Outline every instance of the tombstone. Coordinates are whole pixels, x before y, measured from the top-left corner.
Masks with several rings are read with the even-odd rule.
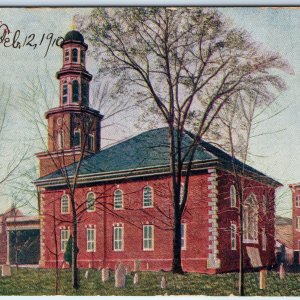
[[[134,285],[140,284],[139,283],[139,277],[138,273],[135,273],[134,276],[133,281]]]
[[[161,289],[166,289],[167,283],[165,276],[162,276],[161,281]]]
[[[109,279],[109,269],[107,268],[103,268],[101,272],[102,272],[102,282],[107,282]]]
[[[88,269],[85,273],[85,279],[88,279],[89,272]]]
[[[285,268],[283,263],[281,263],[279,270],[279,276],[281,280],[285,278]]]
[[[116,272],[115,273],[115,287],[118,288],[123,288],[125,287],[126,279],[126,270],[123,264],[121,263],[120,263],[117,268]]]
[[[127,266],[125,267],[126,271],[126,275],[130,275],[129,276],[131,275],[131,270],[130,266]]]
[[[267,278],[267,270],[265,269],[261,270],[260,269],[259,275],[260,273],[260,278],[259,287],[260,289],[264,289],[266,288]]]
[[[139,272],[140,270],[140,261],[138,260],[134,260],[134,272]]]
[[[64,261],[62,267],[64,269],[69,269],[70,267],[70,266],[69,262]]]
[[[2,277],[9,276],[11,276],[11,266],[9,265],[3,265],[2,268]]]

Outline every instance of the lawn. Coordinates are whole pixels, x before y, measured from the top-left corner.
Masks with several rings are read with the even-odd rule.
[[[170,273],[156,272],[139,272],[140,281],[137,286],[133,286],[133,274],[126,277],[126,288],[122,289],[118,289],[114,287],[114,278],[113,273],[111,273],[109,282],[102,283],[101,278],[101,272],[96,270],[89,270],[89,276],[87,280],[84,276],[86,270],[80,270],[80,288],[77,292],[73,290],[71,284],[71,272],[68,270],[60,270],[59,295],[101,295],[105,296],[112,295],[144,295],[197,295],[220,296],[227,296],[232,294],[237,295],[237,283],[238,273],[233,273],[214,275],[207,275],[190,273],[182,276]],[[0,295],[55,295],[55,274],[54,270],[37,269],[13,268],[11,277],[0,277]],[[284,280],[280,280],[277,271],[268,272],[267,289],[263,290],[259,290],[259,273],[247,273],[245,291],[246,295],[252,296],[256,295],[261,296],[278,296],[282,295],[291,296],[300,296],[300,273],[289,273]],[[160,280],[163,275],[167,277],[168,286],[164,291],[160,287]]]

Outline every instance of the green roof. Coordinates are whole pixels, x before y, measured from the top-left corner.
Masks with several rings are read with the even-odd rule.
[[[169,139],[168,128],[159,128],[142,133],[94,154],[83,158],[79,172],[80,177],[88,176],[94,174],[116,173],[143,169],[163,167],[169,165]],[[203,163],[213,162],[218,162],[226,168],[230,168],[232,164],[232,157],[220,149],[204,141],[197,148],[193,161]],[[59,170],[40,178],[35,181],[36,183],[54,180],[62,177],[62,172]],[[193,135],[185,131],[183,141],[182,154],[186,153],[193,140]],[[249,172],[270,179],[269,177],[247,165],[242,164],[239,160],[235,160],[236,166],[243,166]],[[66,167],[68,176],[72,176],[75,172],[77,162]]]

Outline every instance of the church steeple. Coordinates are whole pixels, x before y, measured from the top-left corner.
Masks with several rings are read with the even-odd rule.
[[[59,72],[57,72],[57,77],[60,81],[60,106],[67,105],[79,105],[89,107],[89,84],[93,76],[86,70],[86,60],[85,58],[88,45],[84,43],[84,39],[81,33],[75,30],[72,30],[65,35],[64,41],[61,45],[63,52],[63,65]]]
[[[80,32],[75,30],[72,30],[67,33],[61,46],[63,53],[63,64],[60,70],[55,74],[60,84],[60,89],[59,106],[55,108],[50,109],[45,115],[48,120],[48,151],[36,154],[40,161],[40,176],[46,175],[60,168],[76,161],[81,157],[92,154],[100,150],[100,138],[101,120],[103,116],[96,110],[89,107],[89,93],[90,83],[92,76],[86,69],[86,52],[89,46],[84,42],[84,38]]]

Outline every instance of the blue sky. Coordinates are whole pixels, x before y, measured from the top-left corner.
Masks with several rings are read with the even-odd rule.
[[[267,50],[278,52],[288,61],[294,70],[294,75],[284,74],[289,89],[279,96],[277,103],[266,111],[266,117],[272,115],[279,110],[283,110],[280,114],[264,123],[259,129],[261,133],[267,133],[251,140],[251,154],[249,162],[255,167],[286,185],[300,181],[300,162],[298,158],[300,150],[300,36],[299,32],[300,24],[300,10],[291,8],[241,8],[230,7],[226,8],[218,8],[226,17],[230,18],[233,24],[248,31],[255,40],[260,43]],[[58,105],[58,81],[54,79],[56,71],[61,67],[62,59],[61,48],[52,46],[45,58],[46,44],[43,43],[34,50],[26,47],[20,49],[6,48],[0,43],[1,67],[0,87],[3,84],[12,90],[11,105],[5,131],[5,144],[1,146],[1,151],[5,156],[4,160],[9,161],[16,151],[20,151],[30,144],[30,139],[32,135],[32,125],[23,117],[19,99],[27,82],[37,77],[37,73],[47,87],[53,106]],[[40,40],[43,34],[53,33],[54,37],[63,36],[71,27],[73,16],[77,14],[89,14],[90,8],[0,8],[0,21],[7,24],[13,32],[19,29],[21,33],[20,40],[32,33],[36,33],[36,39]],[[117,125],[106,128],[103,133],[104,145],[132,135],[139,131],[134,125],[136,121],[134,114],[128,115]],[[278,213],[290,217],[291,197],[288,188],[286,187],[278,191]],[[11,202],[11,198],[6,185],[1,187],[0,204],[0,212],[8,208]],[[92,74],[96,73],[97,67],[96,62],[89,56],[87,67]],[[54,82],[55,90],[48,84],[49,80],[47,73],[51,75]],[[29,152],[32,154],[40,149],[31,147]],[[106,138],[114,137],[108,142]],[[2,171],[5,164],[0,165]]]

